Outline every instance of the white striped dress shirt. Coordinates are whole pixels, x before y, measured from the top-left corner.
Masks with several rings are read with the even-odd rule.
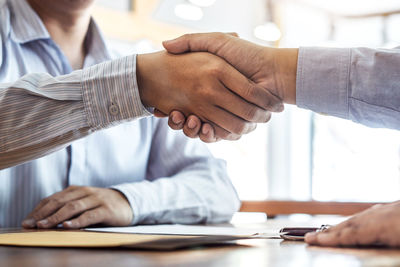
[[[136,56],[133,55],[110,61],[113,57],[95,23],[91,22],[86,40],[88,54],[85,60],[83,70],[73,71],[62,51],[52,40],[40,19],[25,0],[0,0],[0,227],[10,227],[19,226],[24,218],[41,199],[64,189],[70,185],[82,185],[114,188],[120,190],[130,202],[134,216],[132,224],[145,223],[185,223],[218,222],[229,220],[233,213],[238,209],[239,203],[236,193],[227,175],[224,161],[213,158],[203,143],[188,139],[182,134],[169,130],[166,121],[154,118],[143,106],[140,100],[136,80]]]

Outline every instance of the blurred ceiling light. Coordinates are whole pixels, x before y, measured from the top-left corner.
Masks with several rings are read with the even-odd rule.
[[[212,6],[215,2],[217,0],[187,0],[191,3],[197,6],[202,7],[207,7]]]
[[[272,42],[279,40],[281,37],[281,32],[275,23],[271,22],[267,22],[263,24],[255,27],[254,32],[255,37],[265,41]]]
[[[202,9],[200,7],[190,4],[179,4],[175,6],[175,10],[174,11],[176,16],[182,19],[186,20],[190,20],[197,21],[202,19],[204,14],[203,13]]]

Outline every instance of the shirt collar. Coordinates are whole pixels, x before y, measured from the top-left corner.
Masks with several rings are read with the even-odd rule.
[[[7,2],[9,2],[11,9],[12,14],[11,17],[11,29],[10,36],[12,40],[18,43],[25,43],[36,40],[41,39],[46,39],[51,38],[47,30],[39,17],[36,13],[27,2],[26,0],[11,0]]]
[[[87,53],[84,64],[84,67],[88,67],[101,62],[112,59],[112,57],[109,52],[110,51],[108,46],[103,35],[95,21],[94,21],[92,17],[89,27],[85,42],[87,51]]]
[[[40,18],[26,0],[8,0],[12,10],[11,23],[11,29],[10,36],[12,40],[18,43],[25,43],[42,39],[51,39],[50,35]],[[110,60],[112,57],[109,52],[109,50],[104,38],[98,26],[92,18],[90,24],[85,42],[87,47],[87,57],[85,58],[84,67],[90,66],[106,60]]]

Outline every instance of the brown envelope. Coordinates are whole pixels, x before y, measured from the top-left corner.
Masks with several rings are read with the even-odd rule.
[[[182,236],[160,235],[128,234],[92,232],[80,231],[54,230],[46,231],[18,232],[0,234],[0,245],[15,246],[40,247],[125,247],[143,249],[168,250],[201,245],[219,244],[241,239],[247,239],[250,237],[226,236]]]

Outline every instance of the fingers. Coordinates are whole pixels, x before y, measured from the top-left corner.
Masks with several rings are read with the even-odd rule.
[[[310,233],[305,236],[305,240],[308,244],[312,245],[327,246],[350,246],[367,245],[371,245],[376,244],[379,240],[379,234],[381,231],[380,227],[375,224],[369,224],[365,222],[369,221],[362,217],[353,217],[344,222],[323,232],[315,233]]]
[[[193,52],[198,51],[209,52],[213,53],[221,47],[231,38],[235,38],[238,36],[233,36],[229,34],[219,33],[198,33],[196,34],[186,34],[173,40],[165,41],[162,43],[165,49],[169,52],[174,54],[178,54],[186,52]]]
[[[210,125],[212,124],[206,123],[202,124],[201,133],[199,133],[199,136],[202,141],[206,143],[210,143],[217,142],[218,140],[215,135],[215,132],[213,126]],[[222,128],[221,129],[224,131]]]
[[[183,113],[179,111],[172,111],[169,116],[168,124],[170,127],[171,128],[175,130],[179,130],[183,129],[186,119]]]
[[[67,203],[56,212],[50,216],[38,222],[37,223],[38,228],[50,228],[54,227],[63,222],[78,215],[87,210],[92,209],[100,205],[99,200],[94,197],[86,197],[86,198],[69,202]]]
[[[199,137],[203,142],[207,143],[211,143],[216,142],[220,140],[231,140],[231,141],[240,139],[241,136],[229,132],[217,125],[208,123],[203,123],[197,116],[193,115],[189,116],[184,125],[182,127],[182,121],[185,122],[185,117],[181,112],[175,111],[170,114],[170,121],[172,121],[174,116],[178,116],[179,120],[179,124],[173,123],[174,128],[172,129],[178,130],[182,129],[185,135],[191,138],[195,138]],[[252,131],[256,129],[256,124],[249,130]],[[169,121],[170,127],[171,123]]]
[[[206,143],[212,143],[217,142],[221,140],[231,140],[229,141],[239,140],[241,137],[241,135],[237,135],[227,131],[217,125],[212,124],[208,123],[204,123],[202,126],[201,131],[199,134],[200,141],[201,140]]]
[[[248,79],[235,69],[231,66],[225,68],[221,68],[221,75],[220,73],[221,81],[227,89],[228,88],[245,100],[258,106],[259,108],[249,105],[244,108],[248,109],[246,111],[241,110],[241,114],[243,114],[247,117],[241,117],[246,120],[254,122],[265,122],[269,120],[266,120],[266,111],[279,112],[283,111],[284,106],[282,100],[271,93],[267,90],[257,85]]]
[[[210,111],[208,115],[208,119],[212,124],[213,126],[216,125],[220,127],[230,133],[241,136],[241,135],[249,133],[254,130],[255,123],[250,122],[246,121],[231,113],[219,107],[214,107],[214,109]],[[218,123],[213,122],[219,122]]]
[[[47,198],[43,199],[31,213],[27,217],[22,223],[23,228],[33,228],[37,226],[37,222],[44,219],[56,211],[60,208],[66,203],[73,200],[79,199],[87,195],[87,192],[84,190],[77,190],[78,187],[72,186]]]
[[[197,138],[201,129],[202,124],[200,120],[197,116],[193,115],[190,115],[187,119],[185,125],[184,123],[183,131],[185,135],[191,138]]]
[[[85,212],[77,218],[73,219],[69,221],[65,221],[62,226],[69,229],[77,229],[86,227],[90,225],[98,224],[104,222],[106,215],[106,210],[103,208],[98,208],[90,210],[89,210]]]

